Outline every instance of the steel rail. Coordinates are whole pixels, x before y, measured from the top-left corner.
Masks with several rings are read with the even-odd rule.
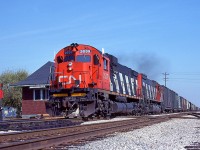
[[[136,119],[125,120],[121,121],[110,122],[77,126],[65,128],[59,128],[34,131],[35,132],[29,132],[13,134],[0,136],[0,140],[4,138],[0,146],[0,149],[4,150],[29,149],[38,149],[45,148],[58,145],[64,143],[71,143],[71,142],[83,139],[87,139],[91,137],[109,134],[118,131],[125,131],[157,123],[169,120],[171,118],[168,116],[164,116],[160,117],[153,117],[155,118],[144,117]],[[16,134],[18,138],[18,141],[10,142],[9,143],[9,139],[10,141],[15,140],[11,138],[16,138]],[[176,114],[179,115],[181,114]]]
[[[63,134],[59,134],[51,136],[42,137],[34,139],[24,141],[20,142],[16,142],[8,144],[1,144],[0,149],[5,150],[12,150],[21,149],[19,150],[28,149],[38,149],[45,148],[57,145],[64,143],[68,143],[82,139],[87,139],[91,137],[98,136],[100,136],[112,133],[118,131],[124,131],[126,130],[138,128],[142,126],[142,127],[147,125],[164,121],[167,118],[161,118],[159,119],[149,119],[141,120],[137,122],[135,120],[121,121],[110,124],[111,123],[102,126],[98,125],[98,129],[97,127],[92,127],[95,125],[87,125],[87,127],[81,129],[85,129],[83,130],[79,130],[78,132],[74,132]],[[92,128],[86,128],[90,126]]]

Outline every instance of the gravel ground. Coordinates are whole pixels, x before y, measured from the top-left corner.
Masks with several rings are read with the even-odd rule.
[[[111,122],[120,121],[125,120],[136,119],[134,118],[129,118],[125,117],[127,118],[115,118],[108,120],[103,120],[89,121],[81,123],[81,125],[94,124],[100,123]]]
[[[200,120],[198,119],[174,119],[169,121],[162,123],[146,127],[132,131],[124,133],[116,133],[109,137],[100,140],[89,142],[82,146],[73,146],[68,149],[73,150],[79,149],[82,150],[153,150],[180,150],[185,149],[184,147],[186,146],[193,145],[194,141],[200,143]]]

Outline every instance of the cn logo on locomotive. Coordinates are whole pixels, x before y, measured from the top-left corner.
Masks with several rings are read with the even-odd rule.
[[[61,84],[65,85],[66,84],[71,84],[73,79],[74,81],[78,80],[72,75],[68,76],[70,77],[66,76],[59,76],[59,82],[64,82]],[[79,83],[81,83],[81,75],[79,75]],[[68,83],[67,81],[68,79]],[[64,80],[65,80],[66,81],[64,81]]]

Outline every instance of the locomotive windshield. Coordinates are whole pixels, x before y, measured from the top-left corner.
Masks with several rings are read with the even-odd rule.
[[[78,55],[76,58],[76,62],[91,62],[91,56],[89,55]]]
[[[64,54],[65,54],[64,61],[64,62],[73,61],[75,60],[75,57],[73,51],[69,49],[65,49]]]
[[[74,61],[74,55],[66,55],[64,59],[64,62],[73,61]]]

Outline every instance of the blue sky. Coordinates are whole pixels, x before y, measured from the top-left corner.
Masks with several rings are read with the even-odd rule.
[[[162,73],[166,72],[170,74],[168,78],[167,86],[200,107],[200,64],[199,60],[200,54],[200,0],[168,0],[164,1],[152,0],[137,0],[109,0],[111,1],[103,0],[99,1],[95,0],[75,0],[71,1],[67,0],[28,0],[19,0],[15,1],[11,0],[0,0],[0,48],[1,54],[0,65],[0,73],[9,70],[25,69],[31,74],[48,61],[53,61],[54,52],[58,52],[62,48],[74,42],[91,45],[99,49],[104,48],[106,52],[114,55],[118,57],[121,63],[130,67],[139,72],[143,72],[148,75],[151,79],[157,80],[160,84],[164,84]]]

